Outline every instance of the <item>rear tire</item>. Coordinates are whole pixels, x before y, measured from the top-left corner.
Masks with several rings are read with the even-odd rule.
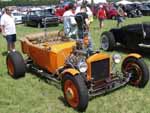
[[[106,51],[112,51],[116,45],[115,39],[113,33],[109,32],[104,32],[103,34],[102,32],[101,39],[101,48]]]
[[[25,74],[25,65],[24,60],[20,53],[16,51],[17,52],[11,52],[7,55],[6,62],[9,75],[14,78],[19,78],[24,76]]]
[[[75,109],[77,109],[77,110],[82,112],[85,111],[86,107],[87,109],[88,103],[88,90],[86,86],[83,78],[79,75],[74,76],[70,75],[64,75],[63,79],[62,80],[62,87],[65,99],[69,105]]]
[[[131,73],[131,77],[129,83],[130,85],[135,86],[140,88],[144,88],[147,83],[148,83],[149,79],[149,71],[147,66],[142,58],[138,59],[133,57],[128,57],[130,58],[125,59],[125,61],[123,61],[122,68],[122,72],[124,73],[129,72],[127,73]]]

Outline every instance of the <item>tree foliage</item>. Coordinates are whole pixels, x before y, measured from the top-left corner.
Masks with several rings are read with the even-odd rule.
[[[13,5],[18,6],[31,5],[47,5],[56,4],[60,1],[58,0],[14,0],[10,1],[0,1],[0,7],[11,6],[15,6]]]

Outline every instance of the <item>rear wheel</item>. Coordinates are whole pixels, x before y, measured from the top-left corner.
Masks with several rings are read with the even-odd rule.
[[[74,76],[68,75],[64,75],[62,82],[62,87],[64,94],[65,99],[70,106],[80,111],[85,111],[86,107],[87,109],[88,101],[88,90],[83,79],[80,75]]]
[[[14,78],[18,78],[24,76],[25,74],[25,64],[23,58],[19,52],[10,52],[7,56],[6,62],[9,75]]]
[[[115,45],[116,45],[114,35],[110,32],[104,32],[103,34],[102,32],[101,39],[101,48],[106,51],[110,51],[114,49]]]
[[[139,59],[131,57],[129,58],[128,58],[124,61],[122,65],[122,69],[123,73],[127,73],[125,72],[131,73],[131,77],[129,83],[130,85],[135,86],[141,88],[145,87],[145,86],[147,83],[149,79],[149,71],[147,66],[142,58]]]

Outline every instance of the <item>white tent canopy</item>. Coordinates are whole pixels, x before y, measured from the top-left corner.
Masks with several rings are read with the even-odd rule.
[[[93,0],[93,1],[95,4],[100,3],[107,3],[107,1],[105,0]],[[86,0],[89,1],[90,4],[92,0]]]
[[[141,4],[141,2],[137,1],[135,1],[132,3]]]
[[[122,0],[118,2],[115,4],[120,4],[124,5],[128,4],[132,4],[132,2],[126,0]]]

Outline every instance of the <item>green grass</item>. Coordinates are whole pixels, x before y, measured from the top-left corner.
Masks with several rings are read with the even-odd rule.
[[[5,39],[1,36],[0,37],[0,113],[74,113],[78,112],[76,111],[70,107],[66,106],[66,105],[63,98],[63,94],[60,88],[56,87],[53,82],[51,83],[47,83],[42,80],[34,75],[27,73],[25,77],[18,80],[13,80],[7,73],[6,64],[5,62],[6,56],[2,54],[6,51],[6,43]],[[127,86],[118,90],[113,92],[106,95],[103,95],[96,97],[89,101],[89,104],[86,113],[149,113],[150,105],[150,84],[148,84],[144,89],[140,89],[129,86]],[[116,21],[112,20],[108,20],[104,21],[105,27],[101,30],[99,29],[98,20],[96,20],[92,23],[91,28],[91,33],[93,38],[94,46],[95,49],[98,49],[100,45],[99,42],[100,35],[103,31],[108,30],[111,28],[116,27]],[[18,40],[25,36],[25,35],[34,33],[42,31],[44,29],[40,29],[29,27],[25,27],[22,25],[17,25],[17,34]],[[140,18],[126,19],[123,25],[128,25],[128,24],[145,22],[150,20],[150,17],[144,17]],[[126,52],[114,51],[112,52],[108,52],[108,54],[120,53],[123,57],[128,54]],[[63,28],[61,24],[59,28],[55,27],[49,27],[48,31],[50,31]],[[20,44],[19,40],[18,42],[17,40],[16,46],[17,50],[21,51]],[[147,57],[146,56],[145,60],[149,67],[150,61],[148,57]]]

